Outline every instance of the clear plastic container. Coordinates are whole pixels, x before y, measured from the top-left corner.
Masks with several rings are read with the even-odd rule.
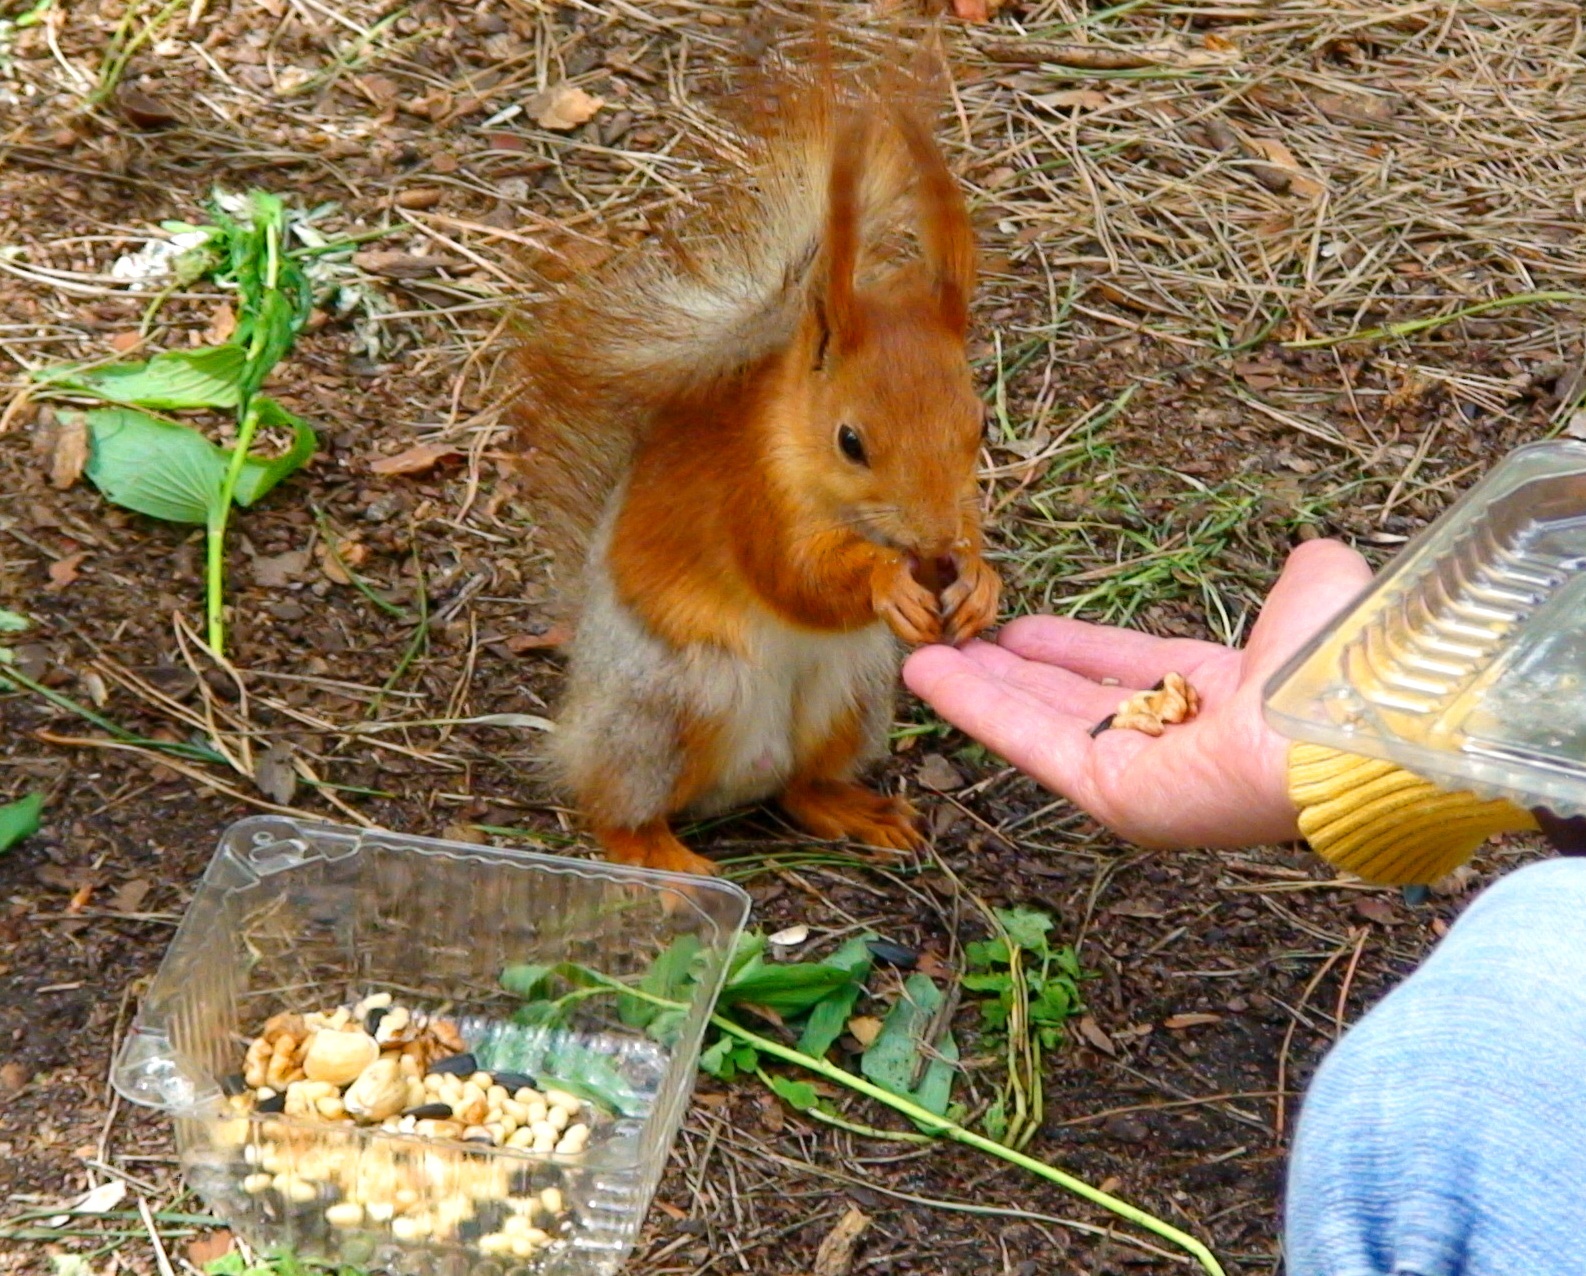
[[[1544,807],[1563,817],[1586,814],[1586,442],[1560,441],[1526,446],[1510,455],[1401,553],[1355,603],[1287,663],[1267,685],[1268,721],[1285,736],[1390,761],[1448,788],[1507,798],[1526,808]]]
[[[572,1276],[616,1272],[634,1243],[692,1089],[703,1032],[750,901],[731,883],[497,848],[334,827],[269,816],[241,821],[226,831],[115,1064],[113,1082],[124,1098],[171,1113],[185,1175],[212,1210],[255,1247],[423,1276]],[[551,1154],[387,1132],[376,1126],[334,1125],[281,1114],[239,1114],[231,1097],[248,1042],[272,1014],[325,1009],[386,991],[414,1010],[448,1018],[486,1067],[565,1076],[597,1055],[606,1086],[624,1095],[580,1154]],[[504,969],[570,964],[629,985],[682,944],[694,976],[677,996],[688,1008],[637,1028],[632,1003],[602,992],[570,999],[558,1021],[547,1027],[501,982]],[[388,1222],[336,1227],[326,1217],[353,1175],[419,1196],[412,1216],[450,1219],[424,1237],[398,1236]],[[548,1188],[560,1197],[560,1229],[531,1257],[481,1253],[478,1236],[518,1207],[533,1210]],[[312,1200],[243,1185],[262,1161],[316,1187]]]

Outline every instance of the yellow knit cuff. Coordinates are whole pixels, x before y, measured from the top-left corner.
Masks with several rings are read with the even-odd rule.
[[[1300,831],[1316,853],[1336,866],[1374,883],[1399,885],[1432,883],[1466,861],[1487,838],[1499,832],[1536,829],[1533,816],[1504,799],[1483,800],[1468,792],[1449,792],[1388,762],[1344,753],[1314,744],[1293,743],[1288,753],[1288,789],[1297,808]]]

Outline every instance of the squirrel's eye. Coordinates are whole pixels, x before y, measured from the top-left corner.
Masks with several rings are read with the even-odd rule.
[[[864,446],[857,431],[848,425],[841,425],[837,434],[838,446],[845,457],[852,462],[862,465],[868,464]]]

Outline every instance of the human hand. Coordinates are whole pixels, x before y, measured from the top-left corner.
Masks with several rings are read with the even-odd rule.
[[[961,650],[931,645],[912,654],[904,666],[904,682],[948,720],[1130,841],[1154,847],[1251,845],[1295,839],[1299,834],[1286,783],[1287,741],[1265,725],[1261,695],[1267,677],[1363,589],[1372,575],[1363,557],[1338,541],[1320,540],[1304,543],[1291,554],[1243,650],[1197,640],[1168,639],[1051,616],[1022,617],[1000,630],[995,644],[976,641]],[[1170,672],[1181,673],[1201,696],[1198,717],[1155,738],[1130,730],[1089,731],[1134,691],[1150,688]],[[1103,677],[1117,678],[1118,686],[1099,684]]]

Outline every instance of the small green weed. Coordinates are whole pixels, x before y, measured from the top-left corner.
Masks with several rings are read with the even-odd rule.
[[[172,263],[173,279],[186,283],[206,275],[237,293],[237,322],[232,336],[220,346],[165,351],[137,363],[53,366],[34,373],[38,397],[102,404],[81,414],[92,446],[86,476],[115,504],[166,521],[206,527],[206,609],[209,646],[220,656],[224,647],[224,543],[232,503],[251,505],[312,458],[318,440],[310,426],[259,390],[268,376],[293,345],[312,309],[312,290],[303,265],[317,247],[288,248],[288,211],[279,197],[256,190],[240,201],[215,194],[208,224],[165,223],[175,243],[186,245]],[[165,413],[226,411],[235,420],[235,446],[220,448],[196,429]],[[289,440],[274,456],[255,455],[252,445],[264,430]]]
[[[979,995],[985,1043],[1004,1056],[1007,1072],[998,1097],[982,1118],[990,1136],[1017,1148],[1025,1145],[1040,1126],[1043,1113],[1042,1054],[1061,1043],[1069,1017],[1083,1009],[1079,987],[1083,975],[1072,947],[1053,947],[1048,936],[1054,925],[1051,916],[1033,909],[991,909],[996,932],[991,939],[966,944],[963,989]]]

